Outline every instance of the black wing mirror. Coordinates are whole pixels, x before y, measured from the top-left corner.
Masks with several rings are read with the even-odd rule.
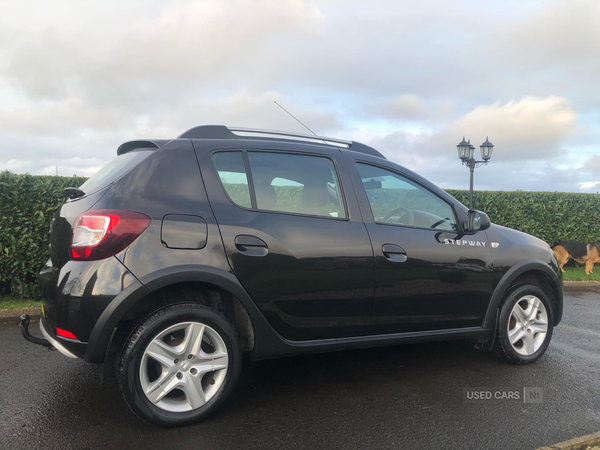
[[[489,228],[491,223],[489,217],[484,213],[479,211],[473,210],[469,210],[467,220],[465,224],[465,231],[470,232],[475,232],[485,230]]]

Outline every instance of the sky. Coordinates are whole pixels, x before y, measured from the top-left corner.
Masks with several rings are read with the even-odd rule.
[[[468,169],[460,164],[455,146],[466,136],[477,147],[488,137],[495,147],[491,163],[475,171],[475,189],[600,192],[600,1],[475,1],[231,0],[165,1],[151,0],[17,1],[0,0],[0,170],[34,174],[56,174],[89,176],[115,157],[118,145],[129,140],[148,138],[173,138],[201,123],[307,132],[273,102],[278,102],[318,134],[367,143],[382,152],[387,158],[421,174],[443,188],[468,188]]]

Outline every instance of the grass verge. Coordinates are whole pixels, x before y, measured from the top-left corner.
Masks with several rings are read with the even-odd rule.
[[[596,267],[592,274],[585,274],[585,266],[581,265],[582,266],[565,267],[565,271],[563,274],[563,281],[600,281],[600,267]]]
[[[33,298],[22,298],[10,296],[0,296],[0,310],[8,310],[25,308],[32,307],[41,307],[43,302],[39,299]]]

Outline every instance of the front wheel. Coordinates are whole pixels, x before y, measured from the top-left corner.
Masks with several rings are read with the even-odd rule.
[[[145,420],[158,425],[174,427],[200,421],[216,410],[232,391],[239,377],[241,366],[241,354],[237,335],[231,323],[219,312],[201,305],[192,303],[170,305],[153,314],[137,327],[128,340],[119,360],[118,371],[118,384],[125,400],[134,413]]]
[[[503,360],[516,364],[524,364],[536,361],[544,354],[549,345],[553,332],[553,314],[552,307],[545,293],[535,285],[521,285],[509,291],[501,303],[494,347],[495,353]]]

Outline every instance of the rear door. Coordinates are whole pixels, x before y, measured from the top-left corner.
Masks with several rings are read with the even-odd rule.
[[[373,251],[340,152],[337,148],[323,149],[315,146],[310,153],[285,150],[267,144],[256,148],[197,151],[204,179],[232,269],[271,324],[281,335],[290,340],[310,340],[368,334],[373,296]],[[302,144],[289,144],[293,148],[301,148]]]
[[[373,245],[375,260],[375,296],[373,310],[373,325],[375,333],[381,334],[477,327],[482,323],[494,287],[491,252],[485,230],[471,235],[463,235],[458,212],[450,199],[415,174],[402,170],[391,163],[364,155],[358,155],[347,152],[347,162]]]

